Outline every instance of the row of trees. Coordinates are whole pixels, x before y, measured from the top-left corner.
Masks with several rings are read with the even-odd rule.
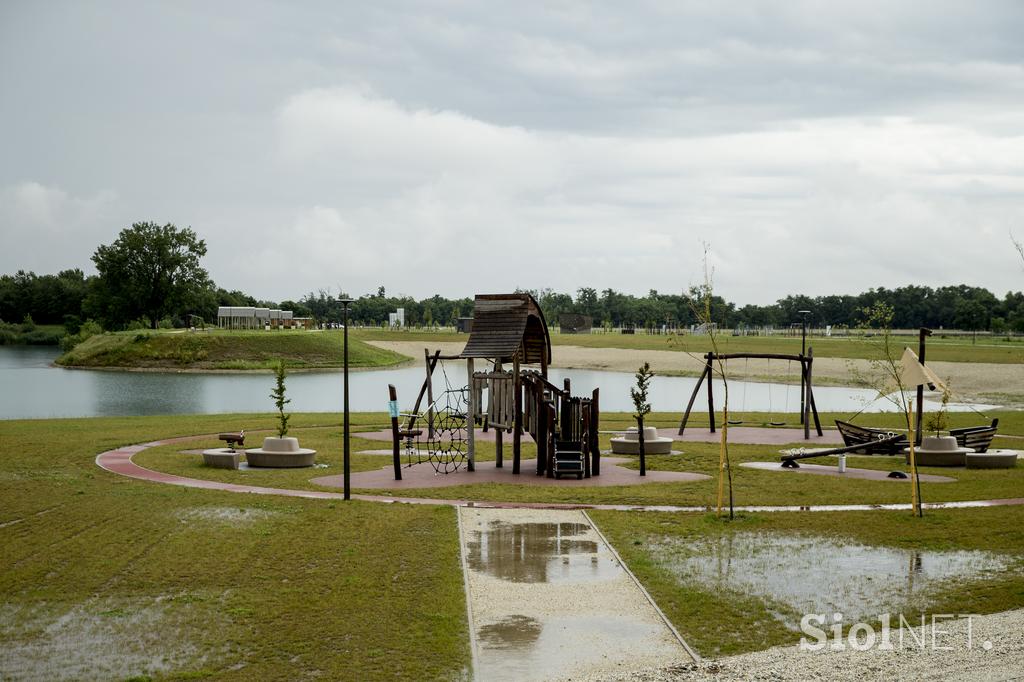
[[[192,229],[146,222],[124,229],[112,244],[99,246],[92,257],[98,275],[86,277],[80,269],[65,270],[53,276],[24,272],[0,276],[0,321],[20,323],[28,317],[40,324],[65,324],[73,334],[84,319],[94,319],[108,329],[121,329],[141,322],[154,328],[160,324],[187,325],[199,318],[208,322],[215,320],[217,306],[281,307],[323,323],[338,323],[342,319],[341,292],[336,296],[325,290],[310,293],[298,301],[262,301],[239,291],[227,291],[216,286],[199,262],[208,249]],[[705,306],[705,287],[695,287],[677,294],[663,294],[651,289],[646,296],[635,296],[610,289],[579,288],[574,296],[549,289],[529,290],[539,302],[550,324],[556,324],[562,312],[589,315],[596,326],[627,327],[688,327],[702,322],[694,311],[710,310],[710,318],[722,327],[786,327],[800,320],[799,310],[811,310],[808,321],[815,326],[859,327],[866,322],[863,311],[883,303],[897,312],[892,326],[899,328],[929,327],[1024,332],[1024,292],[1008,292],[1001,300],[984,288],[963,285],[934,288],[918,286],[873,289],[857,295],[789,296],[769,305],[737,305],[713,295]],[[375,292],[358,297],[350,307],[350,317],[356,323],[370,325],[387,324],[389,313],[404,307],[406,324],[417,326],[452,325],[459,317],[472,315],[472,298],[450,299],[437,295],[420,301],[408,296],[388,296],[383,286]]]
[[[1008,329],[1024,333],[1024,293],[1010,292],[1001,300],[984,288],[960,285],[937,288],[910,286],[893,289],[872,289],[858,295],[790,296],[768,305],[745,305],[740,307],[713,294],[710,300],[711,320],[724,327],[786,327],[801,320],[800,310],[809,310],[808,322],[814,326],[858,327],[868,323],[864,311],[880,303],[892,307],[897,313],[892,325],[897,328],[915,328],[921,326],[1002,332]],[[652,289],[645,297],[637,297],[607,289],[599,293],[591,288],[579,288],[576,298],[547,289],[531,292],[537,299],[550,322],[556,322],[560,313],[577,313],[589,315],[596,325],[654,327],[665,325],[686,327],[703,323],[696,311],[705,310],[703,288],[695,287],[682,294],[662,294]]]

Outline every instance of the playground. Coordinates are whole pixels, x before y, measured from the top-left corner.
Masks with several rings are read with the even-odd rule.
[[[1024,624],[1024,464],[998,469],[918,465],[924,519],[913,517],[903,415],[817,412],[814,397],[817,367],[810,348],[771,359],[795,367],[803,401],[769,413],[732,408],[725,419],[710,381],[699,382],[687,406],[645,415],[644,425],[670,444],[664,454],[647,453],[642,477],[639,454],[612,453],[613,441],[637,423],[631,413],[601,411],[601,393],[586,386],[546,379],[551,344],[528,295],[502,295],[481,299],[495,326],[457,350],[421,348],[424,376],[420,395],[400,395],[381,385],[381,411],[351,414],[351,501],[344,500],[344,434],[337,414],[292,414],[288,434],[316,456],[309,466],[207,466],[202,453],[214,449],[261,450],[275,436],[276,419],[265,414],[11,422],[3,433],[5,514],[0,521],[11,559],[5,577],[4,671],[40,670],[74,642],[93,641],[89,654],[66,659],[71,675],[265,677],[294,676],[299,671],[338,677],[533,679],[607,675],[636,667],[698,676],[712,664],[743,670],[764,648],[794,645],[801,612],[840,609],[874,624],[881,613],[901,614],[917,625],[922,613],[994,614],[992,623]],[[945,428],[975,447],[1006,454],[1024,448],[1024,413],[1003,411],[950,413]],[[723,428],[728,430],[733,520],[717,512]],[[978,624],[1007,664],[1017,664],[1005,626]],[[775,659],[782,670],[810,670],[810,659],[789,649]],[[898,673],[913,676],[929,669],[910,656]],[[989,659],[971,659],[972,670],[985,670]],[[848,444],[859,428],[867,439]]]

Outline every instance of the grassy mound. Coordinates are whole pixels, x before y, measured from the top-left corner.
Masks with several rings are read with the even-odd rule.
[[[340,368],[343,363],[343,349],[342,332],[271,331],[245,332],[146,332],[104,334],[91,337],[57,359],[57,364],[73,367],[106,367],[207,370],[270,370],[281,359],[291,368]],[[349,361],[351,367],[382,367],[396,364],[408,359],[396,353],[371,346],[361,341],[349,338]]]

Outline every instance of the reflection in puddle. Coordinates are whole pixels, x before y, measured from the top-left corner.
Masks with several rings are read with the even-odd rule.
[[[689,543],[667,537],[651,547],[660,563],[685,582],[695,582],[717,589],[729,589],[783,604],[800,613],[843,613],[847,622],[877,617],[880,613],[895,612],[927,597],[926,591],[945,580],[970,580],[985,572],[1007,569],[1010,562],[1004,557],[980,551],[920,551],[842,543],[826,538],[792,535],[769,535],[742,532]]]
[[[543,628],[542,624],[536,619],[521,615],[512,615],[498,622],[483,626],[477,631],[478,638],[483,646],[493,649],[522,649],[530,647],[537,641]]]
[[[467,547],[467,561],[470,568],[503,580],[519,583],[546,583],[588,580],[602,580],[615,576],[618,568],[613,559],[598,556],[598,542],[583,537],[591,528],[583,523],[522,523],[516,524],[493,521],[482,531],[471,531]]]

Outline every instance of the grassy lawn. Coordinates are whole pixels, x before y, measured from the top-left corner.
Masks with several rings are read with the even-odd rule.
[[[162,679],[299,679],[460,679],[470,665],[455,514],[450,508],[315,501],[201,491],[130,480],[102,471],[93,464],[96,454],[112,447],[159,438],[225,429],[271,427],[269,417],[217,416],[14,421],[0,422],[0,644],[0,671],[40,678],[60,675],[94,679],[120,679],[143,674]],[[295,416],[297,428],[324,423],[323,415]]]
[[[704,656],[728,655],[799,642],[798,627],[800,615],[771,600],[719,586],[713,588],[694,580],[684,579],[667,567],[661,547],[665,542],[728,541],[743,533],[832,538],[842,542],[908,550],[983,551],[1002,557],[1009,567],[983,576],[979,580],[955,579],[918,594],[909,604],[893,594],[890,613],[905,613],[908,621],[920,623],[920,614],[983,614],[1024,607],[1024,507],[931,511],[921,520],[902,512],[877,512],[740,514],[733,522],[710,515],[594,511],[589,513],[686,640]]]
[[[973,344],[971,338],[959,337],[943,338],[939,332],[928,340],[928,360],[935,361],[1024,364],[1024,341],[1017,339],[1009,341],[1002,338],[984,338]],[[629,335],[605,333],[572,335],[552,332],[550,336],[552,345],[578,346],[592,348],[615,348],[688,352],[703,355],[711,348],[707,336],[669,335]],[[878,342],[859,337],[808,337],[808,344],[814,348],[815,357],[826,357],[856,359],[873,359],[879,356]],[[762,353],[799,353],[801,344],[800,336],[780,337],[731,336],[723,333],[718,339],[721,353],[753,352]],[[465,342],[467,335],[448,331],[433,332],[412,330],[402,331],[360,329],[353,332],[355,337],[363,340],[437,342]],[[900,336],[895,338],[899,346],[910,345],[916,348],[916,336]]]
[[[235,331],[213,330],[202,332],[149,331],[109,333],[91,337],[57,360],[57,364],[80,367],[113,367],[205,370],[270,370],[281,359],[292,369],[340,368],[343,364],[343,331]],[[350,367],[383,367],[407,361],[406,357],[350,338],[349,351]]]
[[[4,421],[0,433],[0,540],[5,548],[0,561],[0,669],[43,677],[77,671],[77,677],[187,679],[278,679],[320,676],[326,679],[460,679],[470,666],[455,514],[450,508],[249,496],[140,482],[104,472],[94,465],[95,454],[115,446],[244,427],[255,445],[274,424],[273,415],[211,415],[207,416]],[[703,514],[592,512],[595,520],[689,642],[705,655],[729,654],[797,641],[788,611],[759,597],[688,583],[667,569],[656,547],[667,539],[727,538],[736,533],[808,534],[905,549],[982,550],[1019,560],[1024,553],[1024,508],[930,511],[922,521],[902,512],[741,514],[732,523]],[[290,424],[304,446],[316,448],[326,468],[309,470],[226,471],[201,467],[201,457],[181,450],[220,445],[211,439],[152,449],[135,456],[138,464],[183,475],[262,485],[312,489],[309,478],[341,472],[341,436],[337,414],[296,414]],[[737,504],[794,504],[909,501],[909,484],[754,471],[736,467],[735,490]],[[708,505],[714,501],[714,484],[707,482],[596,489],[530,488],[513,485],[476,485],[401,493],[476,499]],[[925,594],[914,605],[934,612],[985,613],[1024,606],[1024,577],[1015,568]],[[1024,466],[1012,471],[933,470],[957,478],[957,483],[923,485],[926,501],[1018,496],[1024,488]],[[692,443],[683,455],[650,457],[650,468],[713,472],[718,446]],[[777,460],[777,447],[733,445],[734,461]],[[1000,413],[1004,435],[1024,435],[1023,413]],[[354,455],[355,471],[390,465],[389,456]],[[895,459],[855,458],[851,467],[903,468]],[[385,416],[366,413],[352,418],[356,429],[380,428]],[[628,414],[605,414],[602,428],[619,429],[631,423]],[[387,448],[389,443],[356,438],[352,450]],[[653,424],[671,425],[678,415],[655,413]],[[493,459],[493,445],[479,451],[480,461]],[[969,415],[953,415],[955,424],[978,421]],[[871,416],[878,426],[895,417]]]

